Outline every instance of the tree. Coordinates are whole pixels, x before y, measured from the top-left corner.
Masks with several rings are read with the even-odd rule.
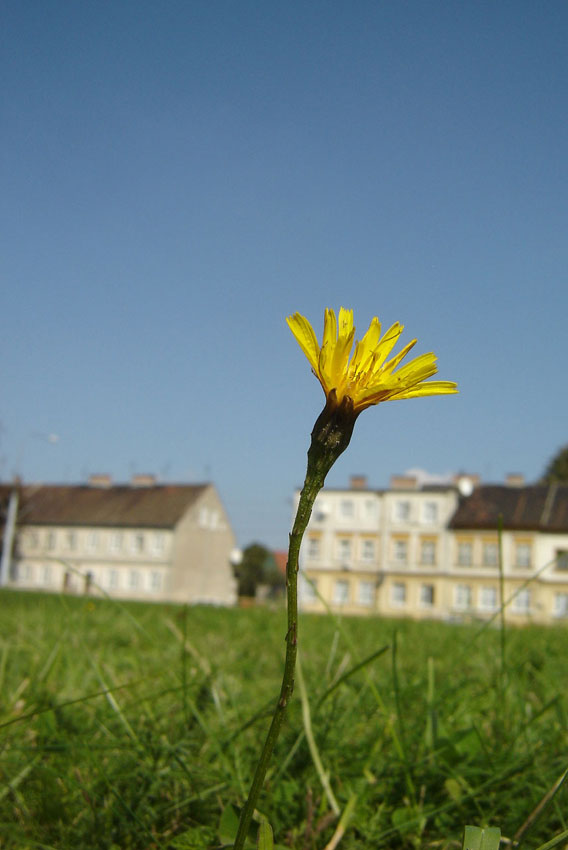
[[[541,479],[542,483],[564,482],[568,482],[568,444],[559,449],[559,450],[549,462]]]
[[[243,556],[241,561],[235,568],[235,574],[238,580],[238,590],[239,596],[255,597],[257,585],[262,584],[267,584],[273,589],[285,580],[280,576],[272,552],[266,547],[259,543],[252,543],[243,550]]]

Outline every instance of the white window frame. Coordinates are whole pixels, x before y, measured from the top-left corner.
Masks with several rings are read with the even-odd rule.
[[[343,605],[349,603],[350,589],[350,584],[348,580],[344,579],[338,579],[334,581],[333,596],[333,603],[336,605]]]
[[[361,580],[358,582],[357,593],[357,601],[359,605],[370,607],[374,604],[375,590],[375,584],[373,581],[365,580]]]
[[[398,564],[402,564],[407,565],[409,556],[409,544],[407,539],[395,539],[393,542],[393,561]]]
[[[489,542],[487,541],[482,543],[482,566],[492,568],[498,567],[499,563],[499,548],[497,542]],[[490,556],[489,553],[493,553]]]
[[[558,618],[568,618],[568,592],[556,592],[554,599],[554,616]]]
[[[479,592],[479,609],[483,611],[494,612],[499,609],[499,602],[497,588],[490,586],[482,586]],[[489,595],[491,599],[486,599]]]
[[[393,519],[397,522],[406,522],[410,521],[411,515],[411,504],[410,500],[398,500],[394,502],[393,511]]]
[[[435,540],[421,540],[420,557],[420,564],[427,566],[435,566],[437,562],[437,545]],[[426,552],[430,553],[426,557]]]
[[[532,545],[527,542],[519,542],[515,544],[515,567],[521,569],[530,569],[532,566]],[[520,557],[521,552],[524,553],[522,557]]]
[[[461,610],[471,610],[473,601],[473,595],[471,586],[466,584],[458,583],[454,589],[454,608]]]
[[[352,561],[353,553],[353,542],[351,538],[347,537],[339,537],[337,540],[337,554],[338,560],[342,563],[348,563]]]
[[[532,600],[531,595],[531,590],[528,588],[522,588],[513,598],[511,605],[512,611],[521,614],[526,614],[530,612]]]
[[[407,590],[405,582],[393,582],[391,586],[390,600],[393,607],[405,607],[407,600]]]
[[[473,541],[458,541],[457,548],[457,566],[464,567],[471,567],[473,564]],[[469,554],[468,558],[463,558],[462,555],[466,550]]]
[[[439,506],[437,501],[425,501],[422,507],[422,519],[424,524],[435,525],[439,519]]]
[[[307,559],[312,560],[319,560],[321,556],[321,540],[319,537],[313,536],[308,535],[306,543],[306,555]]]
[[[132,532],[131,539],[131,552],[135,554],[143,554],[145,551],[145,546],[146,542],[144,533],[140,531]]]
[[[371,538],[363,538],[361,541],[361,560],[365,562],[374,562],[376,558],[376,541]]]
[[[109,551],[114,554],[117,554],[123,551],[124,543],[124,535],[122,531],[115,530],[110,533],[109,544]]]
[[[302,576],[301,581],[301,598],[304,603],[312,603],[318,600],[317,591],[317,586],[318,584],[317,579],[309,579],[305,576]]]

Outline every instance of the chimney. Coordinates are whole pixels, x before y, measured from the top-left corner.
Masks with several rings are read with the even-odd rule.
[[[515,487],[519,488],[524,486],[525,482],[524,475],[520,473],[510,473],[506,475],[505,484],[510,487]]]
[[[89,476],[88,482],[89,486],[93,487],[104,488],[110,488],[112,485],[112,477],[107,474],[94,474]]]
[[[416,490],[418,487],[418,480],[415,476],[403,475],[391,475],[390,482],[390,488],[393,490]]]
[[[156,479],[154,475],[150,474],[134,474],[131,479],[131,486],[139,488],[148,487],[153,487],[156,483]]]
[[[350,489],[357,490],[363,490],[367,489],[367,476],[365,475],[356,474],[350,476]]]

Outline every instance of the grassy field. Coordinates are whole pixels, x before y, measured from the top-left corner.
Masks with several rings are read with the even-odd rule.
[[[0,847],[13,848],[203,848],[231,842],[236,814],[244,800],[280,683],[284,646],[285,612],[134,604],[3,591],[0,598]],[[566,694],[568,675],[567,631],[562,627],[506,631],[504,646],[498,629],[429,623],[303,616],[300,625],[301,677],[273,760],[259,808],[270,819],[278,845],[307,850],[326,847],[347,807],[341,848],[458,847],[465,823],[500,826],[505,839],[533,849],[568,829],[568,797],[565,786],[551,793],[568,765]]]

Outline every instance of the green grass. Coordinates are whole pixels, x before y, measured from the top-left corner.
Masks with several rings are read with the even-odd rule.
[[[0,846],[4,848],[204,848],[230,841],[235,815],[244,800],[281,680],[285,627],[285,612],[134,604],[3,591],[0,597]],[[568,732],[565,695],[568,676],[567,631],[563,628],[528,628],[508,631],[503,669],[499,630],[431,623],[302,616],[300,646],[304,689],[297,687],[258,808],[272,824],[277,844],[305,850],[326,847],[341,818],[345,828],[340,848],[460,847],[465,824],[499,827],[506,840],[522,833],[522,847],[535,848],[568,829],[567,788],[553,786],[568,766]]]

